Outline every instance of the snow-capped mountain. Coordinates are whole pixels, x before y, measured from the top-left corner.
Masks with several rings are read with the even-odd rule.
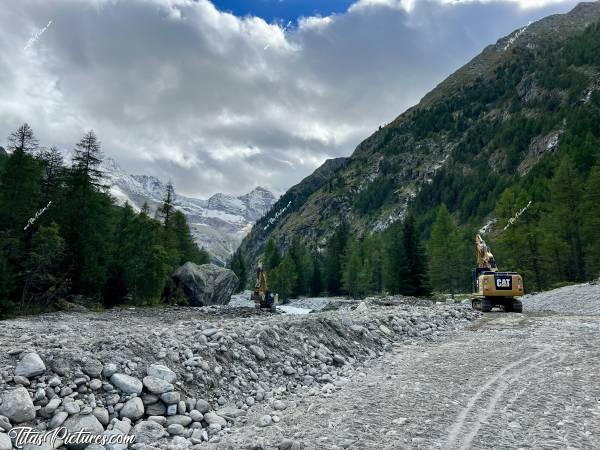
[[[269,190],[257,186],[251,193],[236,197],[218,192],[207,200],[176,195],[175,206],[185,213],[193,235],[197,243],[209,252],[214,262],[223,265],[249,231],[254,223],[268,212],[277,199]],[[167,185],[154,176],[128,174],[111,158],[105,158],[102,168],[110,186],[110,193],[120,205],[128,202],[138,212],[146,201],[153,215],[162,202]]]

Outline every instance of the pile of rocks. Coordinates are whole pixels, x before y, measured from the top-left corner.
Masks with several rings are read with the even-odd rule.
[[[31,425],[40,431],[51,430],[62,426],[73,433],[82,429],[97,434],[134,434],[136,444],[152,444],[164,437],[180,437],[191,444],[198,444],[209,439],[227,427],[227,419],[238,417],[246,412],[235,408],[222,408],[214,412],[208,401],[182,395],[174,385],[177,375],[166,366],[158,364],[149,365],[142,379],[123,373],[122,368],[112,363],[104,365],[95,359],[86,359],[81,370],[70,374],[62,373],[62,377],[53,370],[47,368],[41,357],[35,352],[23,352],[12,376],[3,372],[3,378],[9,383],[3,387],[0,397],[0,450],[11,450],[11,443],[7,433],[15,426],[24,424]],[[129,363],[127,372],[136,368],[134,363]]]
[[[600,281],[595,282],[568,286],[550,291],[527,295],[522,298],[523,306],[524,313],[552,313],[582,315],[600,315]]]
[[[247,423],[249,409],[257,402],[268,402],[274,411],[285,411],[289,395],[328,395],[348,382],[357,366],[391,348],[394,342],[430,339],[444,332],[464,325],[478,316],[477,312],[459,306],[415,307],[375,307],[363,304],[354,310],[336,311],[300,316],[271,315],[242,319],[198,320],[193,309],[162,309],[139,311],[92,313],[64,313],[4,322],[0,337],[0,346],[10,349],[0,360],[0,450],[10,447],[7,432],[15,425],[28,424],[42,431],[62,426],[74,432],[84,428],[96,434],[123,434],[136,436],[133,448],[168,445],[184,448],[219,441],[232,426]],[[274,414],[249,421],[260,427],[270,426],[280,419]]]

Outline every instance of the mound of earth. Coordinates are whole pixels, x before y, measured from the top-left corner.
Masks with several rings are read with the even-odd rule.
[[[551,291],[527,295],[522,298],[523,304],[523,312],[528,313],[553,313],[583,315],[600,315],[600,283],[596,282],[562,287]]]

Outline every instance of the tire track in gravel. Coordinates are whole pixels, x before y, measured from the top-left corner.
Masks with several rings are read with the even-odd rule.
[[[521,359],[505,366],[492,377],[486,383],[470,400],[451,429],[448,444],[449,448],[459,448],[463,450],[471,448],[471,444],[473,440],[477,435],[482,425],[491,417],[495,410],[496,406],[510,386],[512,382],[520,378],[536,366],[539,366],[546,362],[550,361],[551,357],[545,358],[536,362],[531,363],[532,360],[549,352],[550,348],[548,347],[527,357]],[[462,440],[461,445],[454,445],[458,438],[460,442],[459,436],[465,425],[470,412],[472,412],[471,417],[474,417],[473,422],[468,424],[471,429]],[[474,408],[479,400],[495,383],[496,385],[488,402],[479,408]],[[528,363],[523,366],[519,366],[524,363]]]
[[[462,444],[459,448],[463,449],[468,448],[470,443],[477,433],[483,420],[480,415],[481,409],[474,408],[480,399],[495,383],[499,382],[499,386],[495,390],[490,401],[485,409],[486,413],[486,419],[492,413],[495,405],[505,390],[507,386],[502,386],[504,380],[501,379],[506,373],[530,360],[542,355],[550,350],[546,348],[539,351],[534,354],[508,364],[498,371],[481,387],[476,392],[470,399],[466,406],[461,411],[453,425],[450,429],[448,437],[448,448],[457,448],[456,443],[466,423],[468,417],[472,410],[474,411],[472,416],[477,418],[474,421],[474,428],[465,438]]]
[[[597,375],[600,364],[600,318],[592,316],[489,314],[473,326],[439,340],[417,345],[395,345],[392,351],[363,368],[342,388],[325,397],[317,395],[297,399],[299,407],[286,410],[279,425],[270,429],[241,429],[226,439],[218,449],[254,448],[240,443],[264,442],[264,449],[275,450],[284,438],[295,440],[304,450],[393,450],[498,449],[529,448],[536,449],[561,448],[600,449],[600,382]],[[257,415],[271,412],[267,407]]]

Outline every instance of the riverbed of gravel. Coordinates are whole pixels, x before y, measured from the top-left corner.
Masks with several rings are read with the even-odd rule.
[[[254,425],[260,427],[274,426],[281,420],[277,412],[293,407],[296,396],[326,396],[342,388],[351,380],[356,370],[390,350],[395,343],[413,344],[444,338],[448,331],[463,328],[480,314],[460,305],[413,306],[385,300],[385,306],[377,306],[371,302],[360,303],[355,308],[302,315],[274,314],[236,306],[202,308],[118,309],[97,313],[56,313],[1,322],[0,333],[0,441],[0,450],[11,448],[7,433],[16,425],[30,425],[42,431],[62,426],[72,431],[84,428],[99,434],[130,434],[137,438],[131,448],[200,448],[208,442],[217,443],[232,430],[244,426],[253,407],[268,404],[271,414],[262,415]]]
[[[545,292],[527,295],[522,298],[523,304],[523,311],[527,313],[553,313],[583,315],[600,315],[600,282],[594,282],[565,287]]]

